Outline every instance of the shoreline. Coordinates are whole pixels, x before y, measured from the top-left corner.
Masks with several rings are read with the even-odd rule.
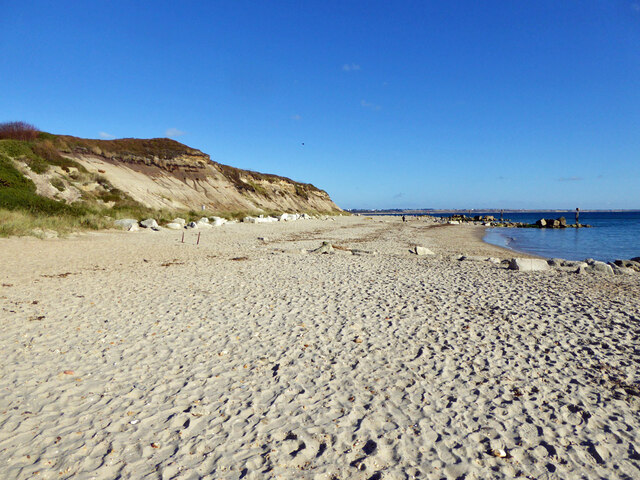
[[[185,231],[185,244],[179,231],[102,232],[48,240],[21,238],[0,239],[0,347],[5,361],[0,365],[0,471],[6,479],[23,478],[126,477],[339,479],[399,478],[603,478],[640,476],[640,417],[640,375],[635,367],[640,360],[640,285],[635,276],[512,271],[491,262],[453,260],[459,254],[511,258],[514,252],[482,242],[483,226],[449,225],[437,226],[391,218],[340,217],[268,224],[229,224],[201,231]],[[325,241],[337,247],[333,254],[310,253]],[[433,250],[433,257],[408,253],[415,244]]]

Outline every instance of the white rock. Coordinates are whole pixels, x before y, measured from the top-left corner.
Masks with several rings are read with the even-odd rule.
[[[208,225],[209,221],[209,218],[205,217],[202,217],[199,221],[198,219],[199,224],[201,222],[203,223],[207,223]]]
[[[452,220],[448,222],[448,224],[453,225],[458,225],[460,222],[457,220]]]
[[[134,225],[138,226],[138,221],[134,219],[120,219],[114,221],[114,225],[121,228],[125,230],[129,230],[130,225],[136,224]]]
[[[186,220],[182,218],[178,217],[171,221],[173,222],[170,223],[176,223],[182,225],[180,226],[185,226],[186,222]]]
[[[176,222],[171,222],[166,225],[166,228],[173,230],[179,230],[183,228],[183,225],[180,224]]]
[[[157,222],[155,219],[150,218],[140,222],[140,226],[144,228],[156,228],[158,227],[158,223]]]
[[[425,247],[419,246],[414,246],[410,251],[410,252],[420,256],[431,255],[435,255],[435,253],[429,249]]]
[[[526,271],[543,271],[551,269],[546,260],[542,259],[516,258],[512,258],[509,265],[509,269],[513,270]]]
[[[220,226],[228,222],[227,221],[227,220],[223,218],[219,217],[211,217],[210,220],[213,223],[210,223],[214,226]]]

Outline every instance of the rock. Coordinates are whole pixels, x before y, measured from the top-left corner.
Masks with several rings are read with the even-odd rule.
[[[197,223],[204,223],[209,224],[209,218],[205,217],[203,217],[197,221],[199,222]]]
[[[547,260],[547,262],[550,266],[555,267],[559,267],[563,266],[563,264],[564,260],[559,258],[554,258]]]
[[[320,247],[316,249],[311,251],[310,253],[319,253],[323,254],[334,253],[335,251],[332,245],[328,242],[323,242],[321,246]]]
[[[425,247],[419,246],[414,246],[410,251],[410,252],[419,256],[434,255],[435,255],[435,253],[429,249]]]
[[[634,257],[629,260],[640,263],[640,257]]]
[[[566,227],[567,223],[566,224],[566,219],[565,217],[561,217],[557,220],[559,221],[559,226],[563,228]]]
[[[113,222],[115,226],[128,231],[130,230],[130,226],[133,225],[138,226],[138,221],[134,219],[120,219]]]
[[[192,221],[187,224],[186,227],[189,228],[193,229],[194,228],[198,228],[198,224],[197,223]]]
[[[267,237],[258,237],[258,240],[265,242],[268,242],[269,241]]]
[[[51,239],[58,238],[58,234],[56,230],[46,229],[36,228],[32,230],[32,234],[37,237],[43,239]]]
[[[458,260],[463,261],[469,261],[482,262],[486,261],[488,257],[483,256],[471,255],[462,255],[462,256],[458,258]]]
[[[616,260],[615,259],[614,264],[619,267],[628,268],[638,272],[640,272],[640,262],[635,261],[631,260]]]
[[[633,275],[637,272],[631,268],[618,266],[619,265],[612,264],[614,265],[611,265],[613,272],[616,275]]]
[[[220,226],[228,222],[227,221],[227,220],[223,218],[217,217],[211,217],[210,221],[213,223],[210,223],[214,226]]]
[[[501,260],[498,258],[494,257],[490,257],[486,260],[489,262],[498,265],[496,264],[501,264]]]
[[[513,270],[526,271],[542,271],[549,270],[550,267],[546,260],[542,259],[516,258],[511,258],[509,265],[509,269]]]
[[[536,221],[536,225],[537,225],[542,228],[546,227],[547,223],[545,219],[543,218]]]
[[[245,217],[242,220],[243,223],[257,223],[257,218],[249,216]]]
[[[358,249],[351,249],[351,253],[354,255],[377,255],[377,252],[375,251],[370,251]]]
[[[158,223],[157,222],[155,219],[150,218],[140,222],[140,226],[144,228],[156,228],[158,227]]]
[[[603,262],[599,261],[595,261],[586,267],[588,271],[596,273],[609,274],[614,274],[613,268],[609,265]]]
[[[186,220],[182,218],[178,217],[171,221],[173,222],[170,223],[175,223],[179,224],[183,227],[185,226],[186,222]]]
[[[451,225],[456,225],[460,224],[460,221],[456,220],[452,220],[447,223]]]
[[[213,226],[208,223],[208,221],[206,222],[199,220],[197,223],[198,228],[213,228]]]
[[[166,228],[173,230],[181,230],[183,227],[184,226],[179,223],[175,222],[171,222],[166,225]]]

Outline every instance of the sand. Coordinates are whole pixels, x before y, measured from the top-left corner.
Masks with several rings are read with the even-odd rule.
[[[459,253],[508,258],[514,253],[481,243],[482,227],[462,225],[436,227],[414,220],[404,224],[397,218],[343,218],[271,224],[233,224],[202,231],[199,246],[194,231],[187,231],[183,245],[180,231],[105,232],[54,240],[14,238],[0,240],[0,478],[160,478],[459,479],[526,478],[545,479],[640,478],[640,276],[577,275],[565,272],[516,272],[488,262],[451,260]],[[334,254],[302,253],[323,243],[378,253],[355,255],[340,249]],[[407,249],[417,244],[435,251],[437,258],[412,256]]]

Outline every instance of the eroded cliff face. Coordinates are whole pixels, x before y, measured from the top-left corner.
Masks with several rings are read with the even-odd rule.
[[[338,212],[342,211],[330,198],[326,192],[311,185],[294,181],[284,177],[243,170],[211,161],[209,155],[168,139],[154,139],[88,140],[60,136],[66,146],[61,151],[66,156],[78,162],[91,172],[99,173],[115,187],[121,190],[143,205],[153,208],[188,209],[200,209],[203,205],[207,210],[224,211],[237,211]]]

